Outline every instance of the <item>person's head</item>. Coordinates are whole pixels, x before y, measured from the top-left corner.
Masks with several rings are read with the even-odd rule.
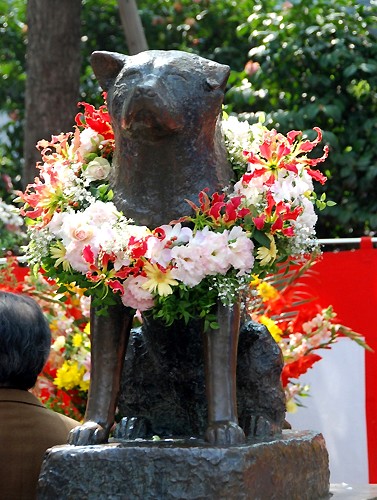
[[[51,343],[51,335],[49,327],[40,307],[34,300],[29,297],[6,292],[0,291],[0,386],[22,389],[29,389],[33,387],[49,355]]]

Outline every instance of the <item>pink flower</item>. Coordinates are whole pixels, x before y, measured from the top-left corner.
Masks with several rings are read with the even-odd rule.
[[[123,282],[124,289],[124,293],[122,296],[122,303],[126,306],[137,310],[144,311],[153,307],[154,303],[154,298],[150,292],[142,288],[142,285],[148,281],[148,277],[139,276],[135,277],[131,276]]]
[[[246,233],[239,226],[235,226],[228,234],[228,250],[229,248],[228,256],[229,262],[234,268],[239,270],[238,276],[248,273],[253,268],[254,262],[253,252],[254,246],[253,242],[248,238]]]
[[[207,225],[202,231],[198,231],[190,242],[191,251],[200,255],[200,264],[202,267],[205,275],[225,274],[230,266],[228,255],[228,245],[227,232],[221,233],[216,233],[210,230]]]
[[[164,225],[158,228],[154,231],[154,235],[149,237],[147,241],[147,248],[146,257],[153,263],[157,263],[164,267],[167,267],[172,258],[172,247],[175,246],[187,243],[192,236],[192,230],[186,227],[182,227],[180,223],[173,225]]]
[[[66,252],[65,257],[69,262],[72,268],[82,273],[88,272],[89,268],[89,263],[84,259],[83,254],[84,248],[86,248],[85,241],[84,243],[78,242],[71,242],[66,248]],[[93,255],[97,256],[98,250]]]
[[[175,266],[171,273],[172,277],[182,282],[188,286],[193,287],[200,283],[205,276],[205,271],[202,267],[200,260],[200,254],[197,252],[193,252],[191,247],[187,245],[183,245],[172,248],[172,259]]]

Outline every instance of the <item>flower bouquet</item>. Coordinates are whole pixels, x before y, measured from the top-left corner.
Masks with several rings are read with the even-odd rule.
[[[188,215],[154,229],[137,225],[113,205],[110,185],[114,139],[106,105],[97,109],[86,103],[82,103],[85,112],[77,114],[75,131],[52,137],[51,141],[41,141],[37,144],[41,152],[40,176],[19,195],[24,204],[21,212],[28,224],[30,241],[26,251],[29,261],[36,271],[40,268],[60,285],[59,292],[65,292],[74,284],[90,296],[98,314],[106,313],[106,307],[120,298],[125,307],[141,311],[151,310],[154,316],[170,324],[177,319],[188,321],[193,317],[203,317],[206,328],[217,328],[213,308],[219,298],[224,305],[234,304],[242,291],[248,288],[253,273],[262,276],[274,271],[280,263],[317,251],[314,225],[317,218],[313,207],[324,208],[327,203],[324,195],[318,200],[313,189],[313,181],[324,183],[326,179],[315,167],[327,158],[328,148],[324,147],[322,156],[312,158],[308,156],[322,140],[321,129],[314,128],[316,136],[313,141],[304,139],[300,131],[291,131],[285,136],[260,124],[251,126],[232,117],[225,117],[223,124],[230,159],[234,167],[234,183],[222,192],[209,193],[204,190],[198,194],[198,203],[188,199]]]
[[[321,349],[329,349],[342,337],[346,337],[355,342],[364,348],[370,350],[369,346],[365,343],[361,335],[338,322],[336,313],[331,305],[323,307],[307,285],[306,278],[315,272],[316,260],[310,259],[303,264],[299,265],[282,265],[278,273],[268,276],[262,280],[256,275],[250,285],[250,293],[245,295],[245,303],[248,314],[256,321],[265,325],[281,349],[284,360],[284,365],[282,373],[282,384],[285,391],[288,411],[295,412],[298,406],[302,406],[301,398],[307,396],[309,391],[309,386],[301,382],[302,376],[316,363],[322,359],[316,352]]]
[[[31,274],[29,268],[19,264],[16,258],[9,257],[5,265],[0,266],[0,290],[31,296],[40,306],[49,324],[52,336],[52,347],[50,355],[38,379],[33,391],[46,406],[54,410],[79,420],[83,418],[85,410],[90,377],[90,344],[88,334],[89,300],[77,291],[75,295],[58,293],[56,284],[41,273]]]
[[[0,198],[0,257],[6,256],[8,254],[12,253],[17,255],[20,250],[20,246],[26,244],[26,235],[23,229],[23,219],[20,217],[18,208],[12,204],[6,203]]]

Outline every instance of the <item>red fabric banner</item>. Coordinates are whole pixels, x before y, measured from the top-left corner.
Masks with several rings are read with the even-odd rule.
[[[325,252],[319,262],[313,267],[314,273],[307,281],[311,291],[318,296],[321,304],[333,306],[340,323],[363,335],[367,344],[372,348],[374,352],[365,351],[365,376],[367,432],[369,472],[369,482],[373,484],[377,483],[377,249],[374,249],[370,238],[362,238],[359,249],[349,251]]]

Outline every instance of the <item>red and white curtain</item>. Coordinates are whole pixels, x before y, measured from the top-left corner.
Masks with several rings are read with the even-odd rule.
[[[321,261],[314,266],[314,272],[310,282],[310,287],[318,296],[323,306],[332,305],[337,313],[339,322],[351,328],[364,336],[366,342],[375,352],[368,352],[348,339],[342,339],[330,350],[319,353],[324,358],[302,377],[302,381],[309,384],[311,397],[306,398],[303,402],[307,408],[300,408],[296,414],[286,416],[295,429],[312,429],[322,432],[326,440],[330,458],[331,483],[377,483],[377,249],[374,250],[371,238],[362,238],[359,249],[349,251],[325,252]]]

